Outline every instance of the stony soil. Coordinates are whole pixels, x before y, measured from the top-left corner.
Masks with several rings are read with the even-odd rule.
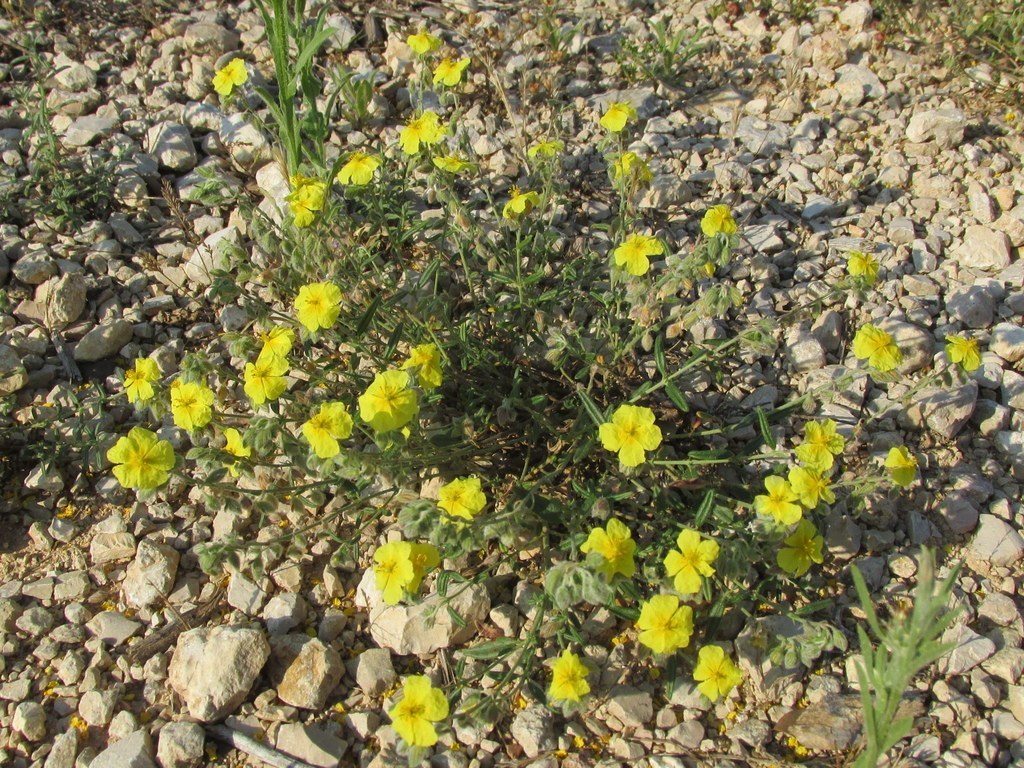
[[[481,636],[515,636],[530,628],[532,582],[503,580],[461,596],[469,632],[450,624],[420,628],[424,607],[385,609],[358,569],[325,567],[330,547],[319,545],[257,582],[238,574],[217,584],[200,572],[193,548],[237,527],[180,488],[148,503],[137,502],[106,473],[89,474],[63,450],[91,430],[112,435],[130,419],[114,370],[149,354],[169,373],[191,349],[216,347],[219,333],[248,328],[241,306],[220,306],[203,296],[218,241],[251,247],[237,211],[198,203],[200,171],[213,170],[256,200],[280,201],[282,183],[265,134],[240,114],[223,112],[209,85],[215,68],[241,50],[268,78],[272,71],[260,19],[248,2],[143,6],[75,2],[46,22],[0,19],[0,37],[15,41],[28,29],[42,36],[42,56],[58,70],[45,86],[55,134],[69,155],[101,164],[116,157],[113,199],[63,233],[30,216],[27,201],[15,201],[0,229],[0,394],[4,396],[0,557],[0,764],[51,768],[261,764],[228,746],[205,724],[217,721],[312,766],[401,764],[385,711],[397,676],[422,669],[449,670],[454,649]],[[455,1],[383,9],[341,3],[327,20],[340,31],[327,46],[330,60],[383,73],[367,128],[339,121],[333,137],[337,149],[391,143],[409,105],[403,83],[414,65],[404,37],[423,21],[490,67],[475,66],[466,96],[474,150],[501,192],[517,179],[523,137],[541,137],[559,110],[572,136],[564,170],[599,184],[604,167],[594,163],[599,106],[613,99],[634,103],[645,128],[633,147],[650,161],[656,177],[641,205],[671,241],[691,242],[705,206],[727,201],[741,220],[744,245],[730,276],[749,301],[747,320],[779,313],[839,275],[850,249],[872,250],[883,265],[878,289],[848,319],[884,324],[904,347],[906,375],[941,364],[944,336],[962,332],[982,340],[983,365],[965,384],[918,393],[911,409],[898,406],[906,385],[874,386],[862,377],[824,415],[851,424],[862,409],[878,417],[862,448],[871,455],[903,442],[919,451],[923,476],[904,496],[878,494],[858,516],[836,510],[825,529],[841,614],[831,618],[852,638],[859,615],[849,585],[849,565],[857,563],[882,602],[911,589],[922,545],[938,545],[951,563],[964,562],[955,599],[965,609],[949,637],[956,649],[914,684],[914,737],[902,745],[901,765],[1024,766],[1024,626],[1021,611],[1024,456],[1024,179],[1020,120],[894,36],[878,32],[869,2],[825,4],[803,22],[781,13],[708,16],[711,3],[678,3],[665,10],[625,1],[561,3],[565,48],[555,56],[541,34],[541,16],[510,3]],[[736,696],[715,708],[683,680],[671,695],[632,645],[609,642],[626,627],[596,610],[587,653],[602,669],[592,706],[571,721],[530,700],[489,729],[455,729],[430,758],[436,768],[643,762],[661,768],[693,763],[740,764],[843,756],[859,738],[854,652],[825,655],[810,669],[766,660],[758,638],[792,631],[786,616],[751,620],[734,639],[746,680]],[[843,317],[832,311],[788,331],[778,358],[752,360],[730,396],[764,406],[855,366]],[[654,13],[683,26],[710,25],[714,43],[676,87],[624,81],[613,53],[622,36],[643,37]],[[0,44],[0,183],[30,177],[32,102],[17,95],[25,70],[13,41]],[[578,201],[585,221],[608,219],[609,203],[592,197]],[[508,109],[517,127],[494,130],[479,115]],[[165,632],[184,613],[198,628],[173,636]],[[688,332],[706,339],[729,330],[712,324]],[[114,404],[100,409],[96,393],[105,390]]]

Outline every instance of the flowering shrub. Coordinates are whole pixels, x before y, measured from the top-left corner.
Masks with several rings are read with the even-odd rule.
[[[652,180],[651,167],[625,143],[643,120],[634,105],[619,101],[586,118],[597,127],[617,211],[603,230],[584,228],[581,253],[571,253],[554,225],[572,194],[558,161],[572,137],[533,137],[518,185],[497,193],[468,153],[469,135],[461,132],[456,96],[429,110],[421,96],[427,84],[456,90],[474,74],[472,56],[437,56],[443,41],[423,28],[406,39],[421,69],[404,125],[391,125],[393,139],[344,155],[329,167],[315,136],[294,135],[281,104],[267,100],[288,159],[287,218],[279,228],[252,211],[254,244],[272,259],[266,281],[253,266],[219,277],[212,293],[240,300],[254,320],[252,331],[225,336],[230,360],[195,352],[167,382],[146,358],[124,374],[124,393],[142,421],[156,427],[166,415],[193,443],[182,457],[148,428],[136,427],[108,450],[115,476],[124,487],[162,493],[172,476],[202,489],[207,503],[265,521],[283,512],[303,514],[309,522],[288,544],[301,552],[309,534],[335,537],[335,560],[368,568],[384,605],[417,602],[428,589],[444,598],[454,581],[486,581],[503,568],[539,585],[534,629],[505,643],[470,645],[466,659],[506,659],[511,669],[502,684],[553,703],[584,707],[595,682],[582,655],[581,627],[590,609],[603,606],[621,621],[638,654],[672,661],[710,701],[739,696],[743,677],[717,630],[727,611],[747,611],[749,600],[807,603],[825,554],[818,525],[840,496],[866,492],[842,473],[851,435],[830,419],[802,421],[802,438],[779,445],[781,420],[833,393],[831,388],[794,397],[783,405],[735,413],[701,412],[690,405],[731,370],[740,355],[773,353],[780,330],[840,297],[863,290],[877,278],[879,266],[870,254],[850,253],[847,274],[827,292],[772,322],[741,329],[726,339],[681,338],[699,321],[731,318],[745,300],[727,274],[740,254],[742,228],[729,205],[711,204],[692,211],[692,240],[678,240],[639,213],[635,199]],[[485,714],[468,678],[447,691],[414,674],[388,714],[412,756],[435,744],[450,717]],[[210,573],[245,568],[259,576],[283,547],[235,537],[206,547],[201,562]],[[852,338],[852,353],[872,374],[893,375],[903,356],[890,333],[864,323]],[[873,475],[873,484],[911,485],[918,463],[907,447],[894,447]],[[947,357],[966,371],[980,364],[976,342],[950,336]],[[238,58],[217,73],[212,87],[226,98],[247,80]],[[548,690],[526,684],[537,648],[553,659]],[[427,219],[409,211],[410,195],[438,201],[439,216]],[[277,77],[299,78],[274,39]],[[303,102],[292,81],[280,89]],[[362,532],[375,546],[357,552]],[[316,104],[302,103],[314,125]]]

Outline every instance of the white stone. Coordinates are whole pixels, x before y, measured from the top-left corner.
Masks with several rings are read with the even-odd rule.
[[[162,768],[198,768],[204,757],[205,733],[201,726],[190,722],[179,721],[167,723],[159,730],[158,737],[157,760]]]
[[[181,696],[192,717],[203,722],[209,722],[220,719],[234,711],[245,698],[271,653],[269,644],[261,631],[249,628],[225,626],[217,626],[212,628],[199,628],[185,632],[179,638],[168,671],[168,682],[172,689]]]
[[[145,539],[139,543],[133,562],[129,565],[122,587],[124,596],[129,605],[138,608],[149,607],[168,595],[173,587],[180,557],[178,552],[171,546]]]
[[[959,264],[967,268],[985,270],[999,270],[1008,267],[1011,261],[1010,241],[1006,234],[983,225],[968,225],[962,243],[953,251],[953,255]]]

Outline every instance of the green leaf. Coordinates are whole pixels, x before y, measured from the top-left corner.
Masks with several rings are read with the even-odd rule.
[[[776,449],[777,443],[770,429],[768,419],[766,413],[761,407],[756,408],[756,414],[762,438],[767,446],[771,449]]]
[[[689,407],[688,403],[682,394],[672,381],[665,380],[664,387],[666,393],[679,410],[680,412],[685,413],[689,411]]]
[[[519,641],[513,638],[502,637],[494,640],[484,642],[471,647],[465,648],[461,651],[461,655],[470,659],[483,660],[489,660],[499,658],[506,656],[519,647]]]
[[[695,517],[694,526],[700,528],[709,517],[715,506],[716,494],[714,489],[709,489],[705,494],[697,511]]]
[[[449,616],[454,624],[461,629],[466,627],[467,625],[466,621],[448,604],[446,607]]]
[[[380,305],[382,300],[382,294],[377,294],[361,318],[357,326],[356,332],[356,336],[362,337],[365,332],[369,328]]]
[[[404,329],[404,322],[400,322],[392,334],[388,341],[383,357],[385,361],[390,361],[396,349],[398,344],[401,340]]]
[[[581,404],[588,414],[596,426],[600,427],[606,420],[596,405],[584,389],[578,388],[577,395]]]

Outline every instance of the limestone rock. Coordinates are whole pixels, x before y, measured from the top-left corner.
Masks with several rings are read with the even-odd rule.
[[[336,651],[319,640],[303,634],[290,634],[271,638],[272,655],[268,667],[268,675],[277,688],[278,697],[287,704],[304,709],[319,710],[323,708],[328,696],[340,681],[344,670],[340,657]]]
[[[201,726],[191,722],[177,721],[168,723],[161,728],[158,734],[157,760],[162,768],[197,768],[202,763],[204,756],[205,733]]]
[[[112,356],[132,340],[133,328],[131,324],[125,320],[119,319],[111,322],[98,325],[83,336],[75,346],[73,356],[77,362],[91,362]]]
[[[185,632],[179,638],[168,670],[168,681],[172,689],[181,696],[191,715],[198,720],[208,722],[220,719],[231,713],[245,698],[270,654],[270,645],[260,630],[230,626],[217,626],[210,628],[199,628]]]
[[[170,593],[173,586],[180,557],[178,552],[171,546],[155,542],[149,539],[143,539],[139,544],[134,560],[128,567],[122,589],[127,603],[137,608],[149,607]]]
[[[906,136],[909,141],[917,143],[933,140],[941,148],[953,148],[962,142],[967,124],[967,117],[961,110],[953,108],[945,108],[917,113],[911,118],[906,131]]]
[[[118,741],[98,754],[90,764],[90,768],[157,768],[152,756],[152,748],[150,736],[145,730],[138,730]]]
[[[372,569],[368,569],[358,587],[356,601],[357,605],[368,608],[371,638],[381,647],[389,649],[399,655],[415,654],[424,655],[462,643],[474,636],[474,626],[486,619],[490,608],[490,599],[486,589],[479,585],[458,584],[452,587],[453,595],[447,603],[435,592],[411,605],[386,605],[377,589]],[[460,626],[453,621],[447,609],[451,608],[463,619],[465,626]]]

